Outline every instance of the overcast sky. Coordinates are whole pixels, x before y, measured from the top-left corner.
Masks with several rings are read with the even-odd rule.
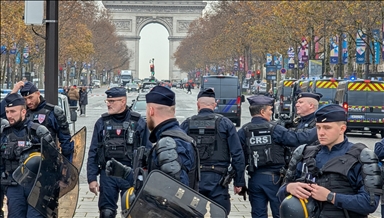
[[[140,33],[139,58],[139,78],[142,79],[148,77],[150,74],[149,64],[149,60],[153,58],[155,59],[155,77],[159,79],[169,79],[169,42],[168,40],[169,34],[165,27],[159,24],[148,24],[142,29]],[[206,11],[209,7],[210,1],[207,1]],[[103,4],[100,2],[101,6]]]

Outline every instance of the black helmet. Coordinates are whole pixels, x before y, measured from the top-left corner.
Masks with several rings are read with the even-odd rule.
[[[314,199],[310,197],[307,199],[298,199],[296,196],[288,195],[282,202],[280,206],[280,218],[318,218],[319,216],[320,211],[318,202]]]
[[[39,168],[41,160],[41,153],[39,152],[32,152],[24,161],[21,170],[21,172],[24,173],[24,168],[26,168],[33,173],[37,175],[38,173]]]

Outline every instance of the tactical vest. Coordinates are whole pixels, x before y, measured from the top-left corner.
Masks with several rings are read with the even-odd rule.
[[[39,110],[35,111],[27,110],[27,118],[33,122],[45,126],[50,132],[53,139],[56,140],[57,134],[56,136],[56,132],[51,125],[49,121],[49,115],[54,109],[54,105],[47,103],[46,103],[44,107]]]
[[[308,172],[316,178],[316,183],[328,189],[332,192],[350,195],[356,194],[359,191],[351,185],[348,179],[348,173],[359,161],[359,156],[361,152],[366,146],[357,146],[356,144],[342,156],[336,157],[330,160],[320,169],[316,166],[316,162],[315,158],[317,154],[321,149],[321,145],[311,146],[307,146],[304,151],[303,156],[303,162],[308,168]],[[359,218],[363,218],[367,217],[367,216],[350,211],[343,210],[338,208],[331,203],[326,202],[322,202],[321,207],[320,217],[348,217],[344,215],[347,213],[349,217]]]
[[[30,129],[26,126],[23,131],[23,136],[19,137],[12,131],[13,129],[12,127],[6,128],[2,134],[7,135],[7,143],[1,146],[3,163],[5,166],[5,171],[8,176],[2,179],[1,183],[5,185],[5,184],[9,185],[12,179],[12,174],[16,169],[19,165],[23,163],[30,153],[40,151],[41,147],[41,144],[31,143],[31,129],[36,130],[39,125],[37,124],[32,124]]]
[[[219,162],[230,162],[229,146],[227,140],[221,137],[219,131],[219,125],[221,120],[223,116],[218,114],[211,114],[206,116],[193,116],[188,120],[189,126],[188,135],[194,139],[199,153],[200,162],[202,165],[207,164],[213,164]]]
[[[161,133],[160,138],[166,137],[168,136],[174,138],[179,138],[192,144],[194,150],[195,164],[195,166],[190,170],[186,169],[186,168],[181,162],[180,164],[183,170],[187,173],[189,181],[189,187],[195,190],[195,191],[199,191],[200,171],[199,164],[200,166],[200,160],[198,154],[197,148],[194,139],[182,131],[174,130],[169,130]],[[150,171],[156,169],[157,169],[156,164],[152,158],[153,154],[154,151],[155,153],[155,145],[150,151],[148,155],[148,163],[149,165],[148,170]]]
[[[248,156],[249,163],[248,172],[254,172],[256,168],[265,166],[269,166],[280,165],[285,164],[285,147],[275,144],[272,139],[273,132],[276,124],[267,123],[259,124],[250,123],[245,125],[244,130],[246,137],[246,142],[249,158]]]
[[[112,158],[131,166],[133,158],[133,152],[137,147],[141,145],[141,140],[139,132],[137,132],[139,117],[140,119],[140,114],[136,112],[130,111],[130,116],[128,120],[123,122],[117,122],[113,120],[111,116],[107,113],[102,115],[104,129],[103,130],[104,135],[102,141],[98,147],[98,157],[99,165],[104,169],[106,162]]]

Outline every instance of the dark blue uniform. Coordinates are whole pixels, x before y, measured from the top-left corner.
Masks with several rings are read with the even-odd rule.
[[[196,167],[194,152],[193,145],[190,143],[183,140],[179,138],[173,138],[176,143],[176,151],[178,155],[180,165],[182,166],[182,170],[180,176],[180,181],[189,187],[190,183],[187,171],[191,171],[192,169]],[[162,133],[169,130],[173,130],[185,132],[180,128],[178,121],[174,118],[164,121],[155,127],[155,129],[151,132],[149,140],[153,143],[155,143],[160,140]],[[158,157],[156,152],[152,152],[152,156],[150,157],[152,164],[150,170],[160,169],[160,165],[158,163]]]
[[[369,194],[365,189],[361,172],[362,165],[359,163],[352,167],[348,173],[348,179],[352,187],[358,188],[358,193],[353,195],[350,194],[336,193],[335,200],[335,205],[346,210],[355,212],[359,214],[363,214],[367,215],[375,211],[377,207],[379,200],[379,196],[375,196],[374,205],[370,205],[370,198]],[[339,144],[333,146],[331,150],[326,146],[323,146],[317,154],[315,158],[316,163],[316,167],[321,168],[328,162],[333,158],[344,155],[353,145],[353,143],[349,142],[347,138],[345,137],[344,141]],[[286,192],[286,184],[279,189],[278,196],[280,201],[283,201],[284,199],[289,193]],[[297,165],[296,171],[297,173],[296,178],[299,178],[301,176],[302,162]]]
[[[32,183],[29,185],[24,187],[19,185],[15,185],[5,186],[6,190],[6,194],[8,201],[8,218],[26,218],[45,217],[36,210],[28,204],[27,200],[30,192],[34,184]],[[1,141],[2,147],[8,143],[8,133],[14,133],[18,137],[24,137],[28,134],[27,129],[30,129],[32,122],[28,120],[24,120],[22,123],[16,124],[16,126],[9,127],[4,130],[4,134],[1,135]],[[31,143],[36,144],[40,143],[40,138],[34,135],[30,135]],[[6,170],[4,164],[1,169],[2,173]],[[12,172],[7,172],[8,176],[12,176]],[[2,177],[1,181],[6,181],[6,179]],[[2,160],[5,161],[5,159]]]
[[[211,166],[219,167],[227,169],[231,163],[232,166],[236,171],[236,175],[234,179],[234,186],[239,187],[244,187],[245,185],[244,173],[245,165],[245,161],[241,146],[237,135],[236,130],[232,122],[227,118],[223,117],[220,122],[218,126],[219,127],[218,132],[220,134],[220,138],[226,139],[229,149],[231,160],[231,162],[220,162],[210,163]],[[207,197],[212,200],[216,202],[227,210],[227,214],[229,214],[231,209],[230,202],[230,196],[228,191],[228,187],[220,186],[220,181],[223,175],[215,172],[201,170],[201,179],[199,185],[199,192]],[[209,109],[201,109],[196,116],[205,116],[209,115],[214,114],[213,110]],[[189,127],[189,121],[185,121],[181,124],[181,128],[188,133]]]
[[[314,127],[310,125],[313,123],[315,123],[314,120],[315,118],[314,113],[312,113],[306,116],[302,117],[301,116],[299,122],[296,128],[297,129],[311,128]]]
[[[133,179],[131,174],[126,180],[120,178],[107,176],[105,172],[105,166],[99,166],[98,155],[97,156],[98,147],[102,144],[105,137],[105,127],[104,123],[103,118],[99,118],[95,124],[91,143],[88,155],[87,170],[87,175],[88,183],[90,183],[97,180],[97,177],[100,173],[100,195],[98,203],[99,210],[108,209],[114,211],[116,215],[117,204],[119,193],[121,195],[129,188],[133,185]],[[148,140],[149,134],[146,124],[143,118],[140,117],[137,123],[137,128],[135,132],[138,136],[141,140],[139,146],[145,146],[148,150],[151,149],[152,145]],[[126,111],[121,114],[112,115],[110,116],[113,122],[120,123],[121,125],[125,121],[129,121],[131,113],[127,108]],[[132,161],[126,162],[120,161],[126,165],[132,167]]]
[[[270,202],[270,206],[274,217],[278,217],[280,203],[277,198],[276,194],[280,186],[281,179],[280,178],[280,170],[285,164],[279,164],[279,165],[260,167],[252,173],[249,173],[248,188],[248,193],[252,208],[252,217],[267,217],[267,206],[269,200]],[[315,142],[317,139],[316,128],[315,128],[301,132],[297,132],[291,131],[279,125],[276,125],[272,133],[272,141],[278,145],[292,147],[296,147],[302,144],[309,144]],[[240,129],[238,131],[238,135],[245,154],[246,164],[249,165],[249,156],[247,149],[246,135],[243,128],[245,125]],[[257,124],[269,123],[267,120],[261,117],[253,117],[250,123]]]
[[[384,160],[384,139],[382,139],[382,140],[376,143],[375,146],[374,151],[377,156],[378,156],[379,160]],[[381,210],[382,218],[384,218],[384,196],[382,196],[381,205]],[[381,162],[382,167],[384,168],[383,163],[384,165],[384,162]],[[383,195],[384,193],[384,186],[383,188]]]
[[[53,136],[57,136],[59,143],[60,141],[61,152],[67,159],[71,160],[74,149],[74,145],[72,141],[71,140],[71,136],[68,127],[67,127],[65,132],[63,128],[61,128],[58,120],[53,111],[49,111],[48,117],[44,117],[44,120],[41,120],[38,114],[36,119],[32,117],[32,114],[41,110],[46,107],[46,101],[44,98],[40,97],[40,103],[37,107],[36,109],[32,110],[28,109],[26,114],[30,117],[28,119],[32,120],[35,119],[34,122],[45,123],[46,123],[46,127],[51,131],[51,135]],[[45,122],[45,119],[47,119],[47,122]]]

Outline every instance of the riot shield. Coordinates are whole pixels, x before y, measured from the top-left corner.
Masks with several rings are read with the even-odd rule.
[[[122,211],[122,217],[127,218],[151,218],[174,217],[213,217],[211,218],[220,217],[227,217],[225,209],[216,203],[185,185],[162,172],[158,170],[153,170],[148,176],[142,188],[128,211]]]
[[[57,148],[42,138],[41,149],[41,161],[40,166],[35,183],[28,197],[28,203],[43,215],[48,218],[58,218],[58,199],[73,189],[78,183],[78,177],[79,173],[76,167],[72,165],[69,161],[58,152]]]
[[[59,200],[59,205],[60,205],[58,213],[60,218],[73,217],[74,214],[76,209],[78,200],[79,192],[79,181],[78,181],[73,189],[61,198]],[[81,170],[85,153],[86,143],[86,134],[87,130],[85,126],[82,128],[73,135],[71,139],[74,143],[74,152],[72,160],[72,163],[78,170],[80,174]]]

